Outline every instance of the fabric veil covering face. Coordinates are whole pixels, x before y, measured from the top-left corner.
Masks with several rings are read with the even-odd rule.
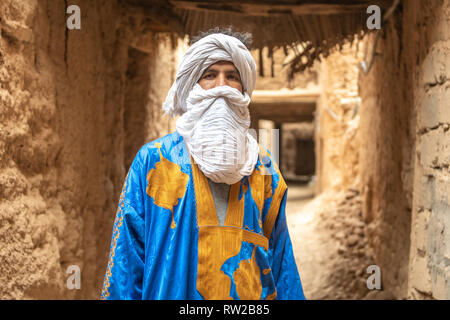
[[[248,133],[250,122],[248,107],[256,80],[256,65],[249,51],[241,41],[234,37],[216,33],[205,37],[193,44],[186,52],[178,67],[176,78],[163,105],[165,112],[171,116],[182,115],[177,121],[177,130],[183,137],[194,160],[205,175],[215,182],[233,184],[252,172],[256,163],[258,155],[258,148],[256,140]],[[209,90],[203,90],[197,83],[204,72],[209,66],[220,61],[228,61],[233,63],[240,73],[243,89],[243,94],[236,89],[226,86],[217,87]]]
[[[177,130],[183,137],[191,155],[202,172],[211,180],[218,183],[234,184],[246,176],[251,174],[256,163],[259,149],[256,141],[248,132],[250,121],[248,106],[250,99],[246,92],[244,96],[236,89],[226,86],[222,86],[207,90],[202,89],[197,83],[187,99],[188,111],[178,119],[176,124]]]

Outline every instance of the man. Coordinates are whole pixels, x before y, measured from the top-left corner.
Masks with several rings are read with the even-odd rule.
[[[175,132],[144,145],[135,157],[124,183],[114,224],[109,258],[101,298],[110,299],[305,299],[293,254],[285,214],[287,187],[273,158],[248,132],[250,121],[248,107],[256,79],[256,65],[248,49],[239,39],[229,32],[212,32],[194,43],[186,52],[178,68],[176,79],[162,107],[171,116],[179,114]]]

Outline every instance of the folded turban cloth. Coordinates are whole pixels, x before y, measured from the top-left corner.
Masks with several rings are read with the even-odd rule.
[[[180,115],[187,111],[187,105],[186,101],[191,91],[206,69],[211,65],[220,61],[227,61],[232,62],[239,72],[244,90],[250,97],[255,87],[256,77],[256,64],[250,52],[240,40],[234,37],[219,33],[214,33],[198,40],[187,50],[178,66],[175,82],[170,89],[163,105],[163,110],[168,114],[172,116]]]

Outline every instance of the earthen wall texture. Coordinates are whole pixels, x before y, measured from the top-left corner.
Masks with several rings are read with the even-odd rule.
[[[358,153],[361,146],[359,134],[359,114],[360,100],[357,82],[359,72],[358,67],[359,57],[361,53],[356,44],[352,47],[348,44],[341,52],[337,52],[324,59],[320,67],[319,80],[321,87],[321,94],[316,113],[316,125],[315,132],[318,178],[317,188],[320,192],[329,188],[345,190],[347,188],[354,188],[359,191],[359,176]]]
[[[289,51],[285,52],[283,49],[277,48],[271,51],[266,47],[261,49],[255,49],[251,51],[253,57],[257,66],[257,70],[258,74],[256,83],[255,90],[278,90],[282,89],[309,88],[314,89],[318,84],[318,71],[316,67],[314,67],[304,72],[295,74],[292,79],[288,79],[289,63],[293,57],[293,51]],[[261,66],[263,71],[261,73]]]
[[[411,298],[430,298],[449,297],[449,253],[448,249],[449,235],[448,167],[450,159],[445,155],[449,148],[448,78],[449,46],[449,1],[403,1],[400,8],[384,27],[376,51],[375,62],[372,69],[368,75],[361,74],[359,82],[362,101],[361,112],[361,139],[366,145],[360,152],[360,167],[363,190],[363,215],[369,231],[369,243],[374,253],[374,257],[381,270],[383,289],[398,299]]]
[[[82,0],[75,2],[81,9],[81,30],[67,30],[66,25],[66,8],[72,1],[28,0],[5,0],[0,2],[0,250],[0,299],[95,299],[99,297],[108,258],[112,226],[120,191],[126,171],[125,146],[131,138],[129,112],[127,126],[124,122],[125,107],[134,103],[130,99],[131,88],[126,82],[130,80],[128,59],[133,32],[124,27],[124,14],[116,0]],[[69,275],[65,272],[70,265],[77,265],[81,271],[81,289],[69,290],[66,285]],[[158,74],[158,79],[147,78],[147,87],[151,87],[150,82],[167,86],[172,80],[173,75],[155,70],[150,75]],[[137,139],[145,143],[151,132],[157,132],[148,124]],[[149,53],[150,64],[165,52]],[[159,110],[161,106],[147,105],[135,108],[139,112],[153,107]],[[147,47],[158,46],[158,40],[150,37]],[[138,145],[126,150],[127,154],[137,152]],[[169,129],[169,123],[162,119],[159,125]],[[153,98],[157,104],[163,99],[154,93]],[[163,129],[158,129],[157,134],[164,134]],[[163,96],[168,92],[157,92]]]
[[[334,53],[322,60],[319,70],[319,83],[321,87],[321,93],[315,116],[316,169],[317,175],[316,188],[318,195],[304,210],[306,216],[308,211],[315,212],[308,226],[313,232],[304,235],[305,239],[293,239],[298,249],[308,251],[312,248],[314,259],[304,257],[304,253],[298,252],[299,269],[304,268],[305,286],[311,299],[345,299],[384,298],[380,295],[374,296],[367,286],[367,267],[375,263],[369,246],[367,228],[362,217],[362,209],[360,176],[359,153],[364,146],[360,136],[360,99],[358,89],[359,64],[362,53],[361,47],[355,45],[346,44],[342,51]],[[291,230],[295,235],[296,227]]]
[[[414,153],[415,164],[410,256],[408,292],[408,297],[416,299],[450,299],[450,134],[450,1],[424,1],[420,3],[414,2],[405,7],[404,18],[406,27],[410,28],[407,34],[411,52],[409,61],[416,66],[413,80],[414,96],[414,107],[417,112],[417,122],[415,130],[416,142]],[[415,30],[411,30],[413,26],[419,26]]]

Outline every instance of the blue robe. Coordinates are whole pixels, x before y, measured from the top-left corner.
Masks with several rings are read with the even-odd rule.
[[[185,300],[208,299],[222,300],[231,299],[305,299],[287,227],[285,211],[287,187],[277,166],[270,154],[260,146],[260,154],[253,173],[230,186],[228,205],[224,225],[220,227],[207,180],[189,154],[181,136],[176,131],[143,146],[137,154],[127,174],[121,194],[113,228],[109,260],[100,299],[181,299]]]

